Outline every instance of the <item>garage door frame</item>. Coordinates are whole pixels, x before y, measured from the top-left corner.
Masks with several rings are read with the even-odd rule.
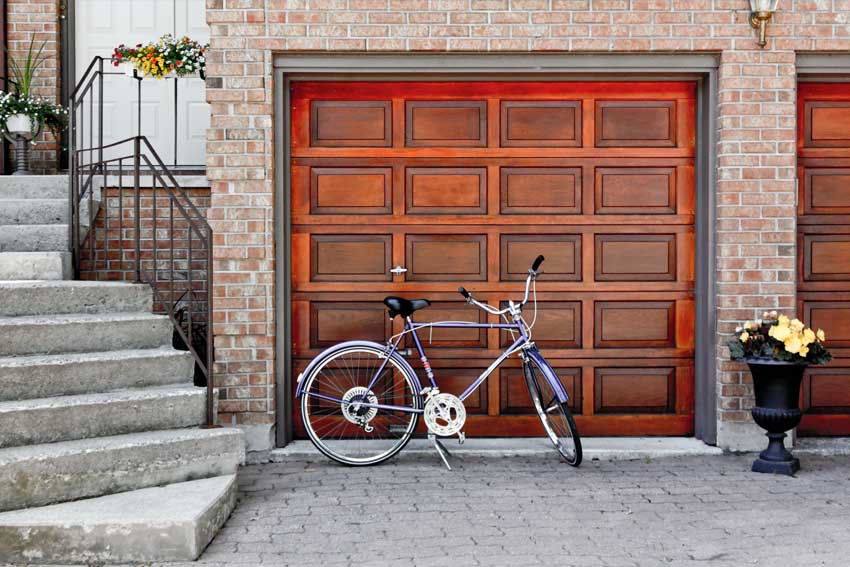
[[[291,374],[291,350],[290,185],[288,165],[290,161],[290,82],[300,80],[423,80],[490,80],[508,77],[512,80],[545,80],[670,81],[694,80],[697,84],[695,181],[696,185],[695,222],[696,239],[695,342],[695,436],[709,444],[716,443],[716,381],[715,254],[715,146],[718,56],[710,54],[692,55],[546,54],[492,55],[403,54],[395,55],[342,55],[324,54],[280,55],[274,58],[274,80],[275,224],[275,319],[276,445],[282,448],[292,439],[292,397],[294,380]]]

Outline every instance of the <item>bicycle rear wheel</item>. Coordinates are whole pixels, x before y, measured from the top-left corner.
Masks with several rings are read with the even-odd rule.
[[[407,364],[395,355],[387,359],[385,351],[380,348],[360,345],[339,350],[328,355],[305,377],[300,406],[303,424],[311,441],[323,454],[340,463],[355,466],[374,465],[389,459],[400,451],[410,439],[418,420],[418,413],[361,406],[360,403],[388,405],[421,409],[421,398],[416,386],[418,382]],[[376,374],[386,359],[386,365],[370,389]]]
[[[523,371],[531,399],[548,437],[565,461],[572,466],[579,466],[582,460],[582,449],[580,437],[572,415],[566,404],[560,401],[536,361],[529,358],[523,365]]]

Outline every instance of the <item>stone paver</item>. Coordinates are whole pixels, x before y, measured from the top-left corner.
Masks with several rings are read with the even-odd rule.
[[[752,456],[696,457],[642,461],[586,462],[578,470],[560,463],[555,457],[454,458],[454,472],[445,471],[434,456],[401,456],[383,465],[369,468],[344,468],[320,458],[250,466],[240,471],[241,499],[238,508],[196,565],[386,566],[391,565],[508,565],[645,566],[846,565],[850,562],[850,457],[804,456],[803,469],[795,479],[749,473]]]

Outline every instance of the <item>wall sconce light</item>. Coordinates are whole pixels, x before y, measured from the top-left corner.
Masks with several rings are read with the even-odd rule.
[[[777,9],[778,0],[750,0],[751,9],[750,22],[753,28],[758,29],[759,38],[757,43],[762,48],[766,46],[766,32],[767,24],[772,18]]]

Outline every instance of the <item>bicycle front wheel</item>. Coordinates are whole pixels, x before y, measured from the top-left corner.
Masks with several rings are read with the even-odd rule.
[[[377,464],[397,454],[408,442],[417,424],[419,414],[408,411],[370,407],[360,404],[377,404],[421,410],[421,398],[416,386],[418,382],[407,364],[395,355],[387,359],[386,353],[378,347],[354,346],[329,354],[305,377],[300,406],[303,424],[311,441],[326,456],[345,465],[360,466]]]
[[[572,466],[579,466],[582,460],[582,449],[580,437],[572,415],[567,405],[560,401],[536,361],[530,359],[523,363],[523,371],[531,399],[547,435],[555,447],[568,464]]]

